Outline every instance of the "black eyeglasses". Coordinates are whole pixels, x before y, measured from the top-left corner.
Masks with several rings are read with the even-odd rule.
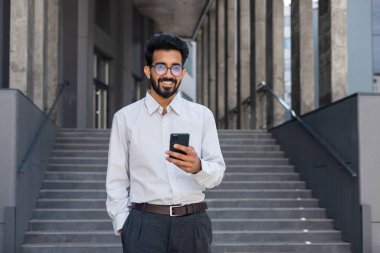
[[[171,73],[171,74],[176,77],[180,76],[182,75],[183,67],[180,65],[176,64],[171,66],[170,68],[166,66],[166,65],[162,63],[157,63],[159,64],[152,65],[150,66],[155,68],[155,72],[156,74],[161,76],[166,74],[169,68]]]

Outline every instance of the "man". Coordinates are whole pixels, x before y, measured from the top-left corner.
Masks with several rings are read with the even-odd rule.
[[[198,253],[209,252],[212,238],[210,219],[206,213],[207,206],[204,200],[204,189],[213,187],[221,183],[225,169],[225,165],[221,152],[214,118],[210,110],[203,106],[183,99],[178,91],[182,79],[187,71],[183,67],[189,51],[186,43],[178,37],[170,34],[158,34],[149,39],[145,47],[146,64],[144,72],[151,85],[151,89],[146,93],[146,97],[119,110],[114,116],[110,139],[106,185],[107,193],[107,210],[112,220],[115,233],[121,235],[124,253],[172,253]],[[170,133],[190,133],[189,147],[176,144],[175,148],[184,152],[185,154],[169,151]]]

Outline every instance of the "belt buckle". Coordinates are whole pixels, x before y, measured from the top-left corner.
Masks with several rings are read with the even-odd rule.
[[[181,215],[174,215],[173,212],[173,208],[178,207],[182,206],[181,205],[177,205],[175,206],[169,206],[169,213],[170,217],[176,217]]]

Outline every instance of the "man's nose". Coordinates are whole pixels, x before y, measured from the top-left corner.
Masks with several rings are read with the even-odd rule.
[[[170,78],[174,78],[176,77],[172,74],[171,69],[170,67],[170,69],[168,68],[164,76],[165,77]]]

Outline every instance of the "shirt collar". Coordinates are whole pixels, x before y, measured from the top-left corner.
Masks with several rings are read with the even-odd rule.
[[[147,91],[145,99],[145,104],[149,114],[152,115],[160,106],[158,102],[153,98],[149,92],[150,91]],[[176,113],[180,115],[182,106],[182,99],[181,92],[178,92],[169,105],[169,107],[175,111]]]
[[[178,115],[180,115],[182,106],[182,96],[180,90],[173,99],[169,105]]]

